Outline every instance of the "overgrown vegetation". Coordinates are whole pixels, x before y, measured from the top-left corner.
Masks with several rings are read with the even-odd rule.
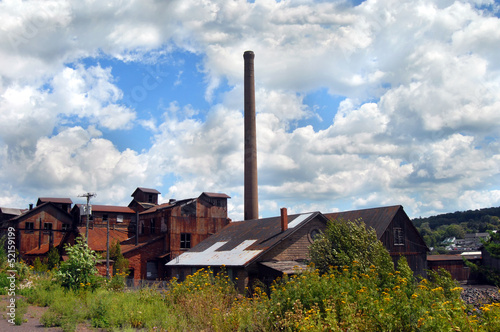
[[[361,219],[353,221],[340,219],[341,220],[329,220],[324,232],[320,233],[312,244],[309,249],[309,255],[312,261],[321,273],[325,273],[333,266],[350,266],[355,262],[358,267],[361,271],[366,272],[374,266],[382,281],[388,273],[394,272],[394,265],[389,253],[381,242],[377,238],[376,232],[373,228],[367,229]]]
[[[94,290],[98,287],[101,280],[97,275],[97,270],[96,266],[97,258],[97,254],[89,248],[84,238],[79,236],[76,240],[74,245],[66,245],[65,247],[68,258],[66,261],[61,264],[55,275],[58,282],[60,282],[63,287],[75,290],[84,287]]]
[[[387,276],[385,287],[381,289],[377,269],[373,266],[366,271],[356,261],[350,266],[331,267],[325,275],[313,267],[301,274],[284,277],[273,284],[268,295],[257,287],[251,298],[236,293],[234,286],[225,273],[214,274],[209,270],[200,270],[182,282],[172,281],[166,290],[149,288],[133,291],[115,291],[102,287],[95,291],[67,289],[49,279],[49,275],[39,280],[36,287],[27,294],[27,300],[32,303],[49,306],[49,310],[43,315],[41,321],[46,326],[57,326],[66,331],[74,331],[83,323],[99,328],[113,330],[144,329],[150,331],[306,331],[440,331],[444,330],[477,331],[498,331],[500,327],[500,303],[485,305],[477,311],[464,305],[460,298],[461,288],[445,273],[434,273],[431,278],[417,282],[404,259],[398,265],[398,269]]]

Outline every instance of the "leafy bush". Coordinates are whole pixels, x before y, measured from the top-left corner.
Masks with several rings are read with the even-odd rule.
[[[62,263],[59,270],[56,273],[57,280],[66,288],[75,290],[81,288],[94,290],[99,286],[101,281],[97,274],[96,261],[97,263],[97,254],[89,248],[84,238],[78,237],[74,246],[66,245],[65,248],[68,255],[68,260]]]
[[[330,220],[325,231],[318,236],[309,248],[309,254],[312,261],[322,274],[329,271],[331,267],[350,266],[355,263],[358,270],[365,272],[375,267],[381,278],[379,279],[383,282],[388,273],[394,272],[394,265],[388,251],[377,237],[375,230],[371,228],[367,229],[361,219],[353,221],[337,220]]]

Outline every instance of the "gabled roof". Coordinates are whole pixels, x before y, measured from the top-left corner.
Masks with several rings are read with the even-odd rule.
[[[349,211],[324,214],[327,218],[332,220],[339,219],[354,221],[361,218],[364,223],[368,227],[375,229],[378,239],[380,239],[383,234],[400,209],[404,208],[400,205],[381,207]]]
[[[135,195],[137,191],[141,191],[145,193],[158,194],[160,194],[160,192],[155,189],[139,187],[138,186],[134,192],[133,192],[131,196],[133,197]]]
[[[27,210],[22,214],[14,217],[9,221],[18,221],[37,213],[48,207],[52,207],[56,209],[65,215],[70,223],[72,223],[72,218],[70,214],[66,211],[59,208],[58,206],[51,202],[47,202],[41,204],[37,206],[32,209]],[[60,222],[67,223],[63,220],[59,219]]]
[[[211,265],[215,266],[219,265],[234,266],[245,266],[249,264],[266,252],[291,235],[298,229],[309,221],[319,216],[323,220],[326,222],[326,218],[319,212],[314,212],[310,213],[298,214],[288,216],[288,228],[285,232],[281,230],[281,217],[276,217],[236,222],[229,224],[220,231],[201,242],[193,248],[167,263],[167,265],[174,266],[207,266]]]
[[[60,204],[73,204],[72,200],[69,198],[59,198],[43,197],[39,197],[38,200],[37,205],[41,204],[42,203],[50,202]]]
[[[136,212],[135,211],[128,207],[124,206],[101,205],[92,204],[92,211],[97,212],[107,212],[122,213],[126,213],[133,214]],[[76,204],[75,206],[79,208],[82,206],[85,206],[85,204]]]

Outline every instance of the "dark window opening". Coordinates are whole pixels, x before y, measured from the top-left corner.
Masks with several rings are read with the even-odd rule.
[[[52,230],[52,223],[44,223],[44,230]]]
[[[157,279],[158,277],[157,266],[157,262],[155,261],[148,261],[147,264],[147,276],[146,274],[147,279]]]
[[[148,203],[153,203],[153,196],[154,195],[150,194],[148,196]]]
[[[155,220],[153,219],[151,219],[151,234],[155,234],[156,232],[155,224]]]
[[[26,222],[25,225],[25,229],[27,233],[32,233],[34,229],[34,222]]]
[[[181,233],[181,237],[180,246],[181,249],[187,249],[191,248],[191,234],[189,233]]]
[[[393,229],[394,233],[394,245],[404,245],[404,236],[402,228],[395,228]]]
[[[104,222],[108,221],[108,217],[109,218],[108,214],[103,214],[103,220]]]

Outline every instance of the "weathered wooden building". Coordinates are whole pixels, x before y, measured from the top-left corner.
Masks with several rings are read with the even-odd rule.
[[[442,268],[448,271],[452,278],[464,284],[476,284],[482,282],[480,274],[472,272],[470,268],[464,263],[464,258],[475,264],[481,264],[482,258],[481,252],[476,252],[472,253],[455,254],[445,255],[430,255],[427,257],[428,269],[436,271]]]
[[[168,203],[156,206],[139,214],[139,239],[148,237],[154,238],[161,234],[163,250],[155,255],[149,255],[143,254],[147,262],[147,270],[140,271],[135,278],[143,278],[165,277],[164,266],[171,257],[175,257],[186,251],[220,230],[230,222],[227,216],[227,200],[229,196],[219,193],[210,193],[204,192],[199,197],[181,200],[172,200]],[[137,267],[133,269],[138,272]]]
[[[158,197],[160,192],[155,189],[139,187],[132,193],[133,200],[129,203],[128,207],[135,211],[140,212],[147,210],[154,207],[158,204]]]
[[[91,207],[91,212],[89,215],[89,228],[100,227],[107,227],[108,221],[111,229],[120,229],[129,232],[131,237],[135,232],[134,226],[136,222],[136,211],[126,206],[98,205],[94,203]],[[71,211],[76,227],[86,227],[86,223],[87,216],[84,210],[85,204],[76,204]]]
[[[198,269],[209,267],[216,271],[224,266],[229,275],[236,283],[239,290],[244,291],[245,287],[249,287],[256,278],[268,283],[284,273],[293,274],[296,269],[305,268],[308,258],[308,248],[316,234],[326,226],[327,220],[321,213],[317,212],[303,214],[287,215],[286,209],[282,209],[281,215],[277,217],[243,221],[231,223],[190,250],[172,259],[167,265],[167,275],[181,280]]]
[[[91,249],[100,252],[105,252],[107,239],[107,219],[110,223],[110,242],[120,241],[122,254],[129,260],[130,279],[147,279],[152,280],[165,278],[165,264],[172,255],[178,255],[224,227],[230,221],[227,216],[227,200],[229,196],[217,193],[202,193],[199,197],[181,200],[172,200],[168,203],[156,205],[158,192],[150,189],[138,188],[135,192],[134,201],[127,207],[92,205],[92,218],[89,223],[89,231],[88,242]],[[85,223],[86,215],[78,217],[79,225],[62,242],[73,244],[78,235],[85,235],[86,231]],[[144,208],[149,204],[153,205],[142,212],[134,212],[129,206]],[[148,202],[144,205],[139,200],[151,198],[148,193],[153,195],[152,203]],[[75,207],[73,211],[74,215],[79,215],[79,208]],[[139,223],[135,222],[138,215]]]
[[[36,207],[30,209],[24,213],[9,220],[8,223],[16,228],[16,245],[22,259],[28,262],[32,262],[37,257],[43,257],[47,254],[51,247],[57,247],[60,243],[65,233],[69,231],[73,225],[73,221],[71,216],[64,206],[57,203],[39,201]]]
[[[382,207],[349,211],[324,214],[327,218],[335,220],[348,220],[352,221],[359,220],[363,221],[367,227],[372,228],[376,231],[377,237],[384,245],[389,252],[395,264],[401,256],[405,256],[411,269],[412,269],[415,275],[426,276],[427,264],[427,253],[429,250],[425,242],[420,234],[411,221],[401,205]]]

